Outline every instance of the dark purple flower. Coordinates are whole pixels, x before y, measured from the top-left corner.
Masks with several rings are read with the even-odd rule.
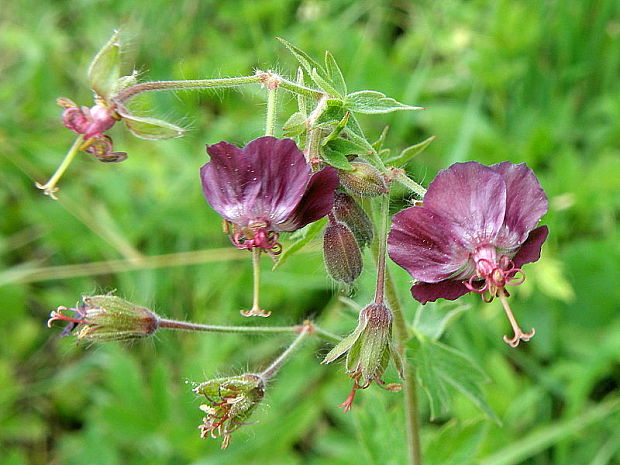
[[[509,162],[488,166],[475,162],[456,163],[439,173],[430,185],[422,205],[405,209],[394,216],[388,240],[390,257],[418,281],[411,289],[413,297],[423,304],[441,298],[453,300],[471,291],[481,294],[486,302],[498,296],[503,304],[515,332],[515,338],[503,340],[515,347],[521,340],[528,341],[535,333],[524,334],[516,323],[508,305],[505,286],[521,284],[525,278],[521,265],[539,260],[541,247],[548,234],[547,226],[535,227],[548,208],[547,198],[534,173],[524,163],[516,165]]]
[[[333,207],[335,190],[339,183],[337,171],[329,166],[314,174],[307,164],[303,154],[292,139],[277,139],[273,137],[261,137],[251,142],[242,149],[224,141],[206,148],[212,160],[201,167],[201,177],[204,195],[209,203],[232,227],[230,234],[233,244],[239,248],[250,249],[258,248],[277,255],[282,250],[277,238],[280,232],[292,232],[325,216]]]

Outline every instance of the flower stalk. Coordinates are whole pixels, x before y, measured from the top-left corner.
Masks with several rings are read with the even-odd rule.
[[[312,327],[309,323],[304,323],[297,337],[285,351],[276,359],[260,374],[261,378],[267,380],[273,377],[290,357],[301,345],[304,340],[312,331]]]
[[[407,325],[397,293],[389,271],[385,266],[385,260],[386,234],[384,233],[372,245],[372,250],[378,269],[378,280],[375,298],[384,298],[392,312],[394,325],[395,345],[396,354],[404,361],[402,369],[402,382],[404,409],[406,424],[406,440],[410,465],[422,465],[419,411],[417,395],[417,388],[413,366],[407,362],[406,353],[406,344],[410,337],[410,331]],[[389,195],[381,203],[381,216],[380,220],[382,225],[386,224],[389,220]],[[382,284],[378,283],[380,279],[384,280]],[[384,271],[379,271],[382,267]]]
[[[77,154],[81,149],[84,137],[81,133],[75,140],[65,157],[55,172],[45,184],[35,183],[36,187],[44,191],[44,194],[57,201],[55,194],[59,189],[56,185]]]

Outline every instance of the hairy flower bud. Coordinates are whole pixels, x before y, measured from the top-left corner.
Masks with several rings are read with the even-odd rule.
[[[77,339],[85,339],[96,342],[117,341],[135,339],[150,336],[159,328],[159,317],[149,309],[139,306],[113,295],[97,295],[95,296],[83,296],[82,302],[75,308],[58,307],[57,311],[52,311],[48,323],[49,328],[54,321],[67,321],[71,323],[63,330],[63,335],[68,335],[70,331],[77,328]],[[73,312],[74,316],[65,315],[65,312]]]
[[[263,400],[265,389],[265,382],[259,374],[245,374],[240,376],[219,378],[207,381],[194,388],[194,392],[205,396],[207,402],[199,407],[206,415],[203,419],[203,423],[199,427],[202,439],[208,436],[214,438],[223,437],[221,448],[224,449],[228,447],[231,434],[246,422],[255,408]]]
[[[361,273],[363,265],[361,252],[357,241],[353,233],[349,227],[343,223],[330,221],[324,232],[324,259],[327,271],[334,280],[350,285],[358,278]]]
[[[349,195],[343,192],[335,192],[334,197],[334,204],[333,213],[337,220],[342,222],[350,228],[361,247],[368,245],[372,242],[373,236],[373,226],[368,216],[356,201]]]
[[[381,379],[391,358],[394,360],[397,369],[402,378],[402,364],[398,355],[393,349],[391,340],[392,326],[392,314],[389,308],[383,304],[372,303],[366,306],[360,313],[357,327],[350,335],[345,338],[330,351],[321,363],[326,364],[331,363],[346,353],[346,371],[355,382],[350,397],[341,406],[345,407],[345,412],[350,409],[356,390],[367,388],[373,381],[380,386],[392,391],[400,390],[400,385],[396,384],[385,385]]]
[[[340,180],[341,184],[352,192],[361,196],[369,197],[373,197],[385,194],[389,191],[388,186],[384,177],[378,170],[367,162],[359,161],[354,161],[350,163],[354,170],[347,171],[340,171]]]

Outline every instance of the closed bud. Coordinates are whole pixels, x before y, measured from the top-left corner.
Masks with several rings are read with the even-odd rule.
[[[98,295],[96,296],[84,296],[81,303],[76,308],[58,307],[57,311],[52,311],[48,323],[49,328],[56,321],[68,321],[69,325],[63,330],[63,335],[67,335],[76,328],[78,339],[85,339],[96,342],[120,341],[147,337],[153,334],[159,327],[159,317],[149,309],[139,306],[113,295]]]
[[[381,379],[391,358],[394,360],[397,369],[402,378],[402,364],[400,358],[393,348],[391,339],[392,331],[392,314],[389,308],[383,304],[372,303],[366,306],[360,313],[357,327],[350,335],[345,338],[330,351],[322,362],[324,364],[331,363],[346,353],[346,371],[354,381],[353,388],[348,398],[340,407],[344,407],[345,412],[349,410],[352,404],[357,389],[366,389],[373,381],[378,385],[390,391],[400,391],[400,384],[393,384],[385,385]]]
[[[370,244],[373,238],[373,228],[372,223],[366,213],[354,199],[349,195],[343,192],[335,192],[333,213],[337,220],[344,223],[350,228],[358,242],[359,246],[363,247]]]
[[[335,280],[350,285],[360,276],[363,265],[361,252],[357,240],[349,227],[343,223],[330,221],[324,232],[324,257],[326,268],[330,276]]]
[[[389,188],[383,175],[374,167],[367,162],[359,161],[354,161],[350,163],[354,170],[340,171],[340,180],[341,184],[352,192],[361,196],[372,197],[378,196],[389,192]]]
[[[205,396],[207,402],[199,407],[206,415],[203,419],[203,423],[199,427],[202,438],[210,437],[215,438],[222,437],[222,449],[228,448],[230,440],[230,435],[241,426],[245,424],[255,408],[263,400],[265,389],[265,382],[259,374],[245,374],[240,376],[220,378],[207,381],[194,388],[194,392]]]

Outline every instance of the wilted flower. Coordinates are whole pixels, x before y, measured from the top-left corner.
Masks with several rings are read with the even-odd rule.
[[[94,296],[83,296],[82,301],[76,308],[58,307],[57,311],[52,311],[47,326],[51,327],[54,321],[69,321],[62,334],[67,336],[74,328],[78,330],[77,339],[86,339],[96,342],[118,341],[142,338],[152,335],[159,328],[159,317],[149,309],[139,306],[113,295],[98,295]],[[67,315],[67,312],[72,312],[73,316]]]
[[[388,240],[390,257],[419,281],[411,287],[412,296],[423,304],[441,298],[453,300],[471,291],[482,294],[485,302],[499,296],[515,332],[513,339],[503,339],[514,348],[521,340],[528,341],[534,334],[534,330],[524,334],[517,324],[508,305],[506,285],[520,285],[525,279],[521,266],[539,259],[541,247],[549,232],[546,225],[533,229],[548,209],[547,198],[534,173],[524,163],[516,165],[509,162],[488,166],[476,162],[456,163],[439,173],[429,187],[421,206],[414,206],[395,214]]]
[[[121,76],[121,47],[119,39],[119,33],[115,32],[112,37],[97,54],[89,66],[88,73],[89,86],[95,95],[93,107],[79,106],[68,98],[57,98],[57,103],[64,108],[62,119],[64,126],[83,137],[74,148],[96,156],[100,162],[120,162],[127,158],[126,152],[114,152],[112,139],[104,133],[112,128],[117,121],[122,120],[131,133],[140,138],[152,140],[165,139],[182,136],[184,129],[170,123],[153,118],[134,115],[127,107],[126,102],[136,94],[137,72],[133,72],[129,75]],[[69,163],[63,163],[45,186],[37,183],[37,187],[44,190],[46,194],[54,198],[54,194],[58,189],[56,185],[58,179]]]
[[[334,195],[334,205],[333,212],[336,220],[346,224],[353,233],[358,242],[359,246],[363,247],[370,244],[373,238],[373,226],[371,220],[365,212],[351,196],[344,192],[337,191]]]
[[[327,167],[313,174],[304,157],[292,139],[277,139],[273,137],[261,137],[251,142],[242,149],[224,141],[206,148],[212,160],[201,167],[201,177],[204,195],[209,203],[225,220],[232,227],[229,231],[231,240],[236,247],[250,250],[257,248],[276,255],[282,250],[278,240],[279,232],[292,232],[323,217],[332,209],[334,201],[334,191],[338,185],[338,173],[333,167]]]
[[[230,440],[230,435],[241,426],[246,425],[245,421],[249,418],[255,408],[264,399],[265,383],[262,377],[257,374],[246,374],[239,376],[215,379],[202,383],[192,391],[205,396],[207,402],[199,407],[206,415],[203,419],[203,423],[199,427],[202,439],[208,436],[214,438],[223,437],[221,448],[224,449],[228,447]]]
[[[385,385],[381,379],[391,358],[393,359],[402,378],[402,364],[398,355],[392,346],[392,314],[389,308],[382,304],[372,303],[360,311],[357,328],[332,349],[321,363],[326,364],[330,363],[346,353],[346,370],[355,383],[349,397],[340,405],[346,413],[351,407],[357,390],[368,388],[373,381],[378,385],[390,391],[400,391],[400,384],[391,384]]]
[[[361,274],[363,267],[363,262],[360,247],[356,238],[349,226],[342,222],[336,221],[332,221],[330,216],[330,221],[325,229],[323,239],[323,244],[324,260],[328,274],[332,279],[350,286]]]

